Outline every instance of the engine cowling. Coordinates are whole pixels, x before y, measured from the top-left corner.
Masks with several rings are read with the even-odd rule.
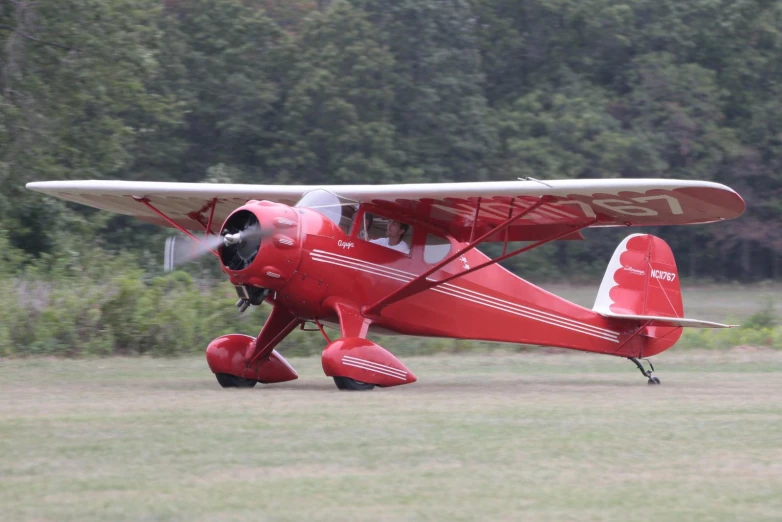
[[[219,249],[220,259],[223,269],[234,285],[246,285],[278,291],[285,286],[297,269],[301,255],[300,226],[297,212],[287,205],[266,201],[251,200],[246,204],[234,211],[226,220],[220,232],[227,240]]]

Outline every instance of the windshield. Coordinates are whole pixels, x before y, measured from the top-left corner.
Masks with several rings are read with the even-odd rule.
[[[324,189],[315,189],[304,194],[295,207],[300,208],[308,208],[316,211],[337,225],[347,234],[350,232],[356,212],[358,208],[358,202],[346,199]]]

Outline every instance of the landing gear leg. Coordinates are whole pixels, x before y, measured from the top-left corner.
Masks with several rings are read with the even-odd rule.
[[[661,383],[659,378],[653,376],[654,368],[652,363],[648,359],[644,359],[649,363],[650,370],[646,370],[643,365],[638,359],[634,357],[628,358],[635,364],[644,376],[648,378],[648,385],[658,385]]]

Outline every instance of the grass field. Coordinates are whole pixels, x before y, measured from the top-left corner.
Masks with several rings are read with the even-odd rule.
[[[652,388],[628,361],[585,354],[543,353],[416,357],[404,359],[420,382],[401,388],[352,393],[338,391],[322,373],[319,358],[291,360],[301,375],[298,381],[246,390],[220,390],[201,358],[80,360],[30,359],[0,360],[0,520],[551,520],[780,520],[782,503],[782,353],[772,351],[670,352],[656,359],[662,386]]]

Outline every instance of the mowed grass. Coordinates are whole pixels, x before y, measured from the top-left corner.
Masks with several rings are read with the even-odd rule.
[[[676,353],[674,348],[656,359],[662,387],[650,387],[631,363],[621,359],[574,353],[451,355],[408,358],[404,360],[420,379],[415,385],[369,392],[339,392],[321,372],[319,358],[291,360],[301,376],[298,381],[246,390],[220,390],[202,358],[62,360],[0,360],[0,519],[5,520],[551,520],[780,520],[782,508],[782,353],[769,351],[696,352]]]

